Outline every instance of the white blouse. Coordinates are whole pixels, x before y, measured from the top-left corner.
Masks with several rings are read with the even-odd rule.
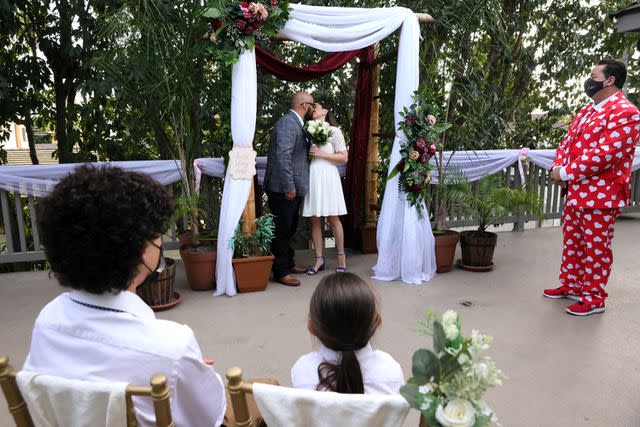
[[[399,389],[405,382],[401,367],[388,353],[378,350],[373,350],[371,344],[355,352],[360,365],[364,384],[364,394],[390,395],[399,393]],[[291,369],[292,387],[297,388],[315,390],[319,383],[318,372],[319,365],[325,361],[332,363],[337,363],[341,356],[341,352],[336,352],[321,345],[319,350],[301,356]]]

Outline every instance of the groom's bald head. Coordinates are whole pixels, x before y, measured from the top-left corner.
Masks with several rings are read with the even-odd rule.
[[[303,103],[313,104],[313,98],[308,92],[304,91],[298,91],[293,94],[291,102],[291,109],[297,110],[296,109],[301,107]]]

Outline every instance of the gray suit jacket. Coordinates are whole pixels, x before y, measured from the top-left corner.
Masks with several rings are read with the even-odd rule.
[[[296,113],[291,110],[280,119],[273,128],[270,136],[269,149],[263,187],[267,191],[282,193],[296,191],[298,196],[306,196],[309,186],[309,173],[310,163],[308,153],[310,145],[306,139],[302,126]]]

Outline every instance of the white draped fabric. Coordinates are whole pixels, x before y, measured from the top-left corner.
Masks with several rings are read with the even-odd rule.
[[[78,167],[87,163],[75,163],[71,164],[13,166],[0,166],[0,190],[20,193],[40,197],[49,193],[58,182]],[[179,161],[169,160],[156,160],[154,161],[124,161],[88,163],[96,167],[111,166],[116,166],[128,171],[135,171],[147,174],[163,185],[167,185],[181,180],[181,169]]]
[[[335,52],[361,49],[376,43],[402,26],[399,45],[395,103],[395,122],[400,120],[399,113],[403,107],[411,104],[411,96],[418,86],[419,54],[419,28],[417,19],[412,11],[401,7],[369,9],[309,6],[291,3],[292,10],[290,17],[280,34],[289,39],[326,52]],[[378,247],[382,261],[376,267],[376,277],[385,280],[402,279],[415,284],[430,279],[435,272],[435,256],[433,252],[433,238],[427,218],[419,220],[414,209],[410,207],[391,182],[385,191],[394,193],[385,199],[378,227]],[[226,176],[218,235],[218,256],[216,277],[217,287],[215,295],[235,295],[236,291],[231,261],[232,252],[227,243],[234,231],[249,194],[250,181],[239,182]],[[255,51],[245,51],[233,69],[231,116],[233,129],[237,124],[233,138],[234,146],[250,146],[255,128],[256,82]],[[399,160],[399,144],[397,135],[392,154],[392,162]],[[404,217],[404,224],[396,219]]]
[[[235,278],[232,263],[233,250],[229,246],[228,241],[233,235],[237,226],[251,190],[252,180],[241,180],[233,179],[227,171],[223,192],[219,223],[217,250],[216,273],[216,288],[214,296],[227,295],[232,296],[236,294]],[[231,125],[233,144],[237,147],[251,147],[255,130],[257,103],[257,76],[255,51],[245,51],[233,67],[232,72]]]

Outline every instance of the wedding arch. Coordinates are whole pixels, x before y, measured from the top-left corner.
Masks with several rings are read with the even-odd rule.
[[[394,108],[394,123],[399,123],[401,110],[412,103],[411,97],[419,83],[419,24],[416,15],[409,9],[400,7],[368,9],[312,6],[291,3],[292,10],[286,24],[279,34],[282,38],[301,43],[324,52],[344,52],[367,48],[400,29]],[[397,176],[387,181],[377,228],[378,261],[374,267],[374,279],[390,281],[399,279],[407,283],[418,284],[430,280],[435,273],[434,240],[427,214],[422,219],[399,190]],[[251,191],[252,179],[239,178],[228,168],[225,180],[220,216],[218,235],[216,279],[217,286],[214,295],[236,295],[236,288],[232,263],[233,251],[228,245],[243,212]],[[255,130],[257,103],[257,81],[256,54],[254,49],[243,52],[232,70],[231,127],[234,152],[251,151]],[[396,132],[389,164],[394,165],[400,160],[399,141],[403,137],[396,124]]]

